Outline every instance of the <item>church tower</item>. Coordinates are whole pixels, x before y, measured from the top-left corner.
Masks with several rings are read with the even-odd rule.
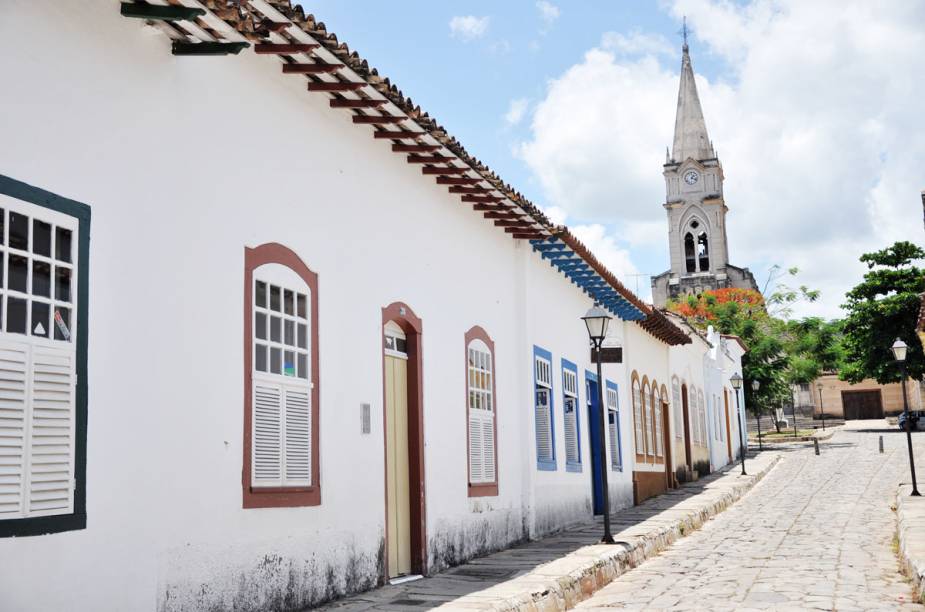
[[[685,34],[673,143],[670,154],[666,149],[666,161],[663,168],[666,190],[665,206],[669,225],[670,270],[652,278],[652,295],[655,306],[663,307],[667,300],[718,288],[735,287],[758,290],[755,280],[749,269],[729,265],[726,229],[726,206],[723,195],[723,169],[708,134],[697,90]]]

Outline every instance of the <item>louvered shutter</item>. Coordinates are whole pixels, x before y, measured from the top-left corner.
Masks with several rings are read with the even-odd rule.
[[[535,412],[537,455],[538,459],[543,460],[552,460],[553,456],[553,452],[550,417],[550,408],[549,401],[550,393],[548,389],[536,389]]]
[[[483,482],[495,482],[495,441],[494,422],[490,411],[483,416],[482,429],[483,438],[482,449],[484,459],[483,464]]]
[[[311,484],[311,416],[309,391],[301,389],[285,388],[284,458],[285,470],[283,486],[307,486]]]
[[[574,397],[566,397],[564,401],[564,430],[566,446],[566,458],[568,462],[575,463],[579,462],[577,431],[577,403]]]
[[[484,442],[482,422],[478,415],[474,414],[477,410],[470,410],[469,419],[469,477],[470,483],[477,484],[484,482],[484,455],[483,446]]]
[[[618,424],[619,414],[617,408],[617,392],[613,389],[607,389],[607,396],[608,420],[608,430],[610,449],[611,464],[615,467],[621,465],[618,430]]]
[[[24,514],[23,491],[26,481],[25,475],[26,463],[27,393],[28,346],[4,342],[0,347],[0,518],[20,517]]]
[[[253,456],[252,481],[253,486],[281,486],[282,472],[282,390],[280,386],[254,381],[252,454]]]
[[[35,346],[32,350],[32,412],[31,425],[29,487],[29,515],[58,514],[71,512],[73,491],[74,393],[74,356],[69,346],[63,349]]]

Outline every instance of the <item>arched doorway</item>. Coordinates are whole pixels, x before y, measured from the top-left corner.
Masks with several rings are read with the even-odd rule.
[[[682,384],[681,391],[683,416],[684,438],[685,457],[686,463],[689,469],[692,469],[692,452],[691,447],[690,424],[689,406],[688,395],[688,390],[686,384]]]
[[[383,427],[385,463],[385,546],[386,550],[385,578],[390,579],[411,574],[425,574],[425,516],[421,339],[421,320],[404,303],[395,303],[382,310],[383,384]]]

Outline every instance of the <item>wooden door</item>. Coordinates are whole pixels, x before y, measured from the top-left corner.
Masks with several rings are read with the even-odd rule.
[[[732,462],[732,451],[731,428],[729,408],[729,395],[725,388],[723,392],[724,400],[725,417],[726,437],[728,458],[729,462]]]
[[[663,441],[663,446],[665,450],[665,464],[666,486],[668,488],[676,487],[675,476],[672,466],[672,443],[669,424],[669,407],[668,403],[663,401],[661,405],[662,415],[662,422],[664,425],[662,429]]]
[[[876,419],[883,418],[882,399],[880,390],[869,390],[867,391],[842,391],[842,401],[845,420],[866,419]]]
[[[692,469],[692,455],[690,431],[690,419],[688,401],[688,394],[686,385],[682,385],[682,409],[684,436],[685,453],[686,465]]]
[[[410,494],[408,430],[408,418],[407,359],[397,356],[385,355],[386,446],[387,494],[387,519],[388,565],[390,577],[409,574],[411,570]]]

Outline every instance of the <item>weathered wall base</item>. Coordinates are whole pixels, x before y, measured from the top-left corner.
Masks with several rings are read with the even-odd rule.
[[[428,574],[434,574],[467,561],[471,559],[504,549],[526,538],[523,519],[518,508],[505,511],[496,511],[480,514],[463,524],[455,524],[442,520],[437,523],[428,542]]]
[[[666,475],[664,471],[651,472],[647,471],[633,471],[634,503],[637,505],[650,498],[661,494],[667,491],[668,485]]]

